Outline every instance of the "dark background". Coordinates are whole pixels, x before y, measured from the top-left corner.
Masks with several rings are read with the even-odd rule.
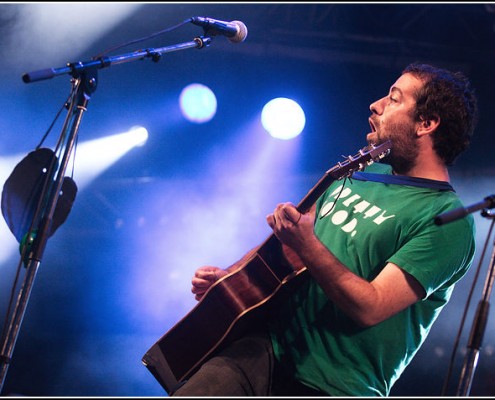
[[[179,3],[4,3],[0,5],[0,79],[0,158],[26,154],[36,147],[69,93],[71,77],[64,75],[26,85],[21,78],[24,72],[65,66],[67,62],[86,61],[103,50],[172,27],[193,16],[205,16],[225,21],[240,20],[246,24],[249,36],[243,43],[232,43],[224,37],[214,37],[209,47],[166,53],[157,64],[148,59],[117,65],[99,71],[97,91],[92,95],[78,135],[82,142],[129,130],[132,125],[145,125],[151,134],[147,144],[129,152],[79,191],[70,216],[49,241],[33,287],[2,394],[26,396],[160,396],[166,394],[140,361],[146,350],[195,305],[190,292],[190,278],[197,267],[204,264],[228,266],[269,234],[264,218],[279,201],[298,202],[328,168],[365,145],[370,103],[384,95],[406,65],[416,60],[466,72],[478,93],[481,119],[471,147],[452,168],[452,181],[466,206],[480,201],[494,192],[494,137],[495,3],[462,4],[284,3],[249,4]],[[465,308],[488,233],[489,220],[476,213],[478,253],[473,267],[458,287],[420,352],[392,390],[394,396],[441,396]],[[290,143],[269,139],[260,130],[258,118],[262,105],[277,95],[296,99],[306,111],[307,124],[302,136]],[[191,124],[180,117],[177,100],[182,87],[196,81],[212,87],[218,99],[217,116],[206,124]],[[473,396],[494,396],[495,324],[490,312],[471,391]],[[455,394],[477,303],[481,297],[492,245],[489,241],[454,360],[448,395]],[[188,42],[202,33],[201,28],[188,23],[171,32],[113,51],[112,55]],[[14,249],[0,264],[0,317],[6,309],[19,255],[8,230],[1,243]],[[52,147],[58,136],[55,128],[45,144]]]

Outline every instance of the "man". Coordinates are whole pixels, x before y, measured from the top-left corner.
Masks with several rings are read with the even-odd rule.
[[[477,103],[469,82],[463,75],[423,64],[410,64],[403,72],[384,97],[371,104],[369,144],[378,145],[390,139],[392,148],[386,164],[375,163],[348,179],[334,182],[307,213],[301,214],[292,203],[279,204],[266,221],[286,250],[289,261],[301,262],[306,268],[306,277],[267,322],[267,332],[252,333],[235,342],[206,362],[198,372],[172,394],[195,396],[277,395],[386,396],[424,341],[434,321],[450,297],[455,284],[468,271],[475,253],[474,224],[471,216],[440,226],[433,224],[436,215],[462,205],[449,183],[448,168],[468,146],[477,120]],[[192,280],[192,291],[198,300],[215,281],[242,266],[243,260],[226,269],[208,266],[199,268]]]

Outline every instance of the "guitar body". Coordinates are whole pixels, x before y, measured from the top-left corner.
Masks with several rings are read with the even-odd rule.
[[[143,363],[169,394],[182,382],[187,379],[208,359],[224,346],[240,336],[243,332],[264,323],[271,312],[276,311],[276,304],[289,294],[291,289],[307,275],[306,269],[295,254],[287,247],[279,242],[275,235],[270,235],[247,260],[240,263],[237,268],[214,283],[192,310],[158,340],[145,354],[142,359]],[[305,197],[297,207],[300,212],[307,212],[333,181],[346,177],[387,154],[391,144],[387,142],[377,147],[360,151],[358,155],[351,157],[345,162],[338,164],[327,172]]]
[[[143,357],[142,361],[169,394],[174,387],[194,373],[201,364],[223,346],[237,338],[244,332],[257,326],[265,321],[276,299],[280,300],[288,289],[293,287],[295,280],[299,280],[306,270],[300,263],[296,266],[288,263],[285,253],[288,249],[282,246],[273,234],[265,242],[249,260],[242,264],[233,272],[223,277],[212,285],[194,308],[151,347]]]

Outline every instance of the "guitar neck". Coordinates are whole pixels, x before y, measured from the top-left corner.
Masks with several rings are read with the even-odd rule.
[[[308,211],[314,205],[318,199],[333,182],[338,179],[333,176],[327,172],[315,185],[305,196],[296,207],[300,213],[304,213]]]

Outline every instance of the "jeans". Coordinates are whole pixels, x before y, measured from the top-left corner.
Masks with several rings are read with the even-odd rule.
[[[173,396],[324,396],[326,395],[301,383],[287,376],[282,376],[276,362],[269,336],[265,333],[253,333],[233,342],[223,350],[203,364],[200,369],[178,388],[169,395]]]

